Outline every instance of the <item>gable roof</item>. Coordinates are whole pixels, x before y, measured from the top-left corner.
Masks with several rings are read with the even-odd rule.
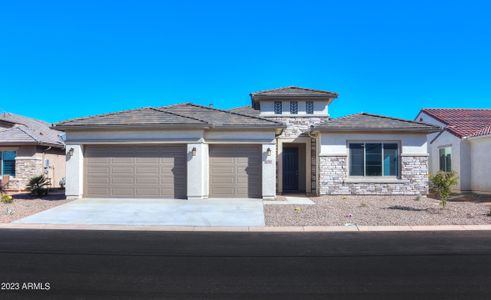
[[[266,90],[251,93],[251,97],[260,96],[278,96],[297,97],[301,96],[302,97],[327,97],[334,98],[338,96],[338,94],[333,92],[328,91],[305,88],[293,86],[286,87],[274,89]]]
[[[440,131],[439,127],[425,123],[391,117],[366,113],[358,113],[343,117],[327,120],[315,126],[313,130],[333,132],[340,131],[377,131],[400,132],[416,132],[427,133]]]
[[[60,136],[63,133],[59,131],[51,129],[49,123],[42,121],[11,113],[0,113],[0,120],[4,125],[11,124],[13,125],[9,127],[0,127],[0,145],[10,145],[27,144],[42,145],[62,148],[64,147],[64,143]]]
[[[136,127],[177,128],[209,128],[213,127],[228,128],[280,128],[284,127],[283,123],[261,118],[228,111],[199,105],[191,103],[183,103],[174,105],[159,107],[148,107],[80,118],[72,119],[55,124],[56,128],[64,129],[87,128],[103,128]]]
[[[482,135],[486,135],[486,128],[491,125],[491,109],[433,109],[425,108],[420,111],[447,125],[446,129],[455,135],[461,138]]]

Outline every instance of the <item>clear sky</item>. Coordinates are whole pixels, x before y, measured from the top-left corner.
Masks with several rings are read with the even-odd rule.
[[[412,0],[404,1],[286,1],[173,1],[52,1],[1,1],[0,6],[0,111],[8,111],[54,122],[64,119],[145,106],[157,106],[188,101],[225,108],[250,104],[249,93],[254,91],[293,85],[339,92],[340,96],[331,106],[330,111],[334,117],[362,111],[413,119],[421,107],[491,107],[491,1]]]

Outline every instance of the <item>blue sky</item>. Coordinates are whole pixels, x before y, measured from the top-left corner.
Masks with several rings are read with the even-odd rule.
[[[413,119],[421,107],[491,107],[491,1],[284,1],[172,1],[135,1],[3,1],[0,5],[0,111],[8,111],[54,122],[64,119],[145,106],[156,106],[188,101],[225,108],[249,104],[249,92],[291,85],[295,85],[338,92],[341,96],[330,106],[331,115],[335,117],[362,111]]]

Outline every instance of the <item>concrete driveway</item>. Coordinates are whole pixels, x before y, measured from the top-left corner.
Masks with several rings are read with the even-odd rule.
[[[162,199],[100,199],[88,198],[74,201],[30,216],[16,221],[13,223],[60,224],[89,224],[136,225],[205,226],[265,226],[262,199],[212,199],[190,200]]]

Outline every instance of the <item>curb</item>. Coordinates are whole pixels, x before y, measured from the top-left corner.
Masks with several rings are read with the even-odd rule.
[[[138,226],[128,225],[91,225],[69,224],[19,224],[8,223],[4,224],[0,224],[0,229],[24,229],[47,230],[103,230],[126,231],[151,231],[174,232],[405,232],[428,231],[474,231],[491,230],[491,225],[425,225],[403,226],[360,226],[356,225],[350,226],[293,226],[273,227],[269,226],[261,227],[214,227],[192,226],[167,226],[145,225]]]

